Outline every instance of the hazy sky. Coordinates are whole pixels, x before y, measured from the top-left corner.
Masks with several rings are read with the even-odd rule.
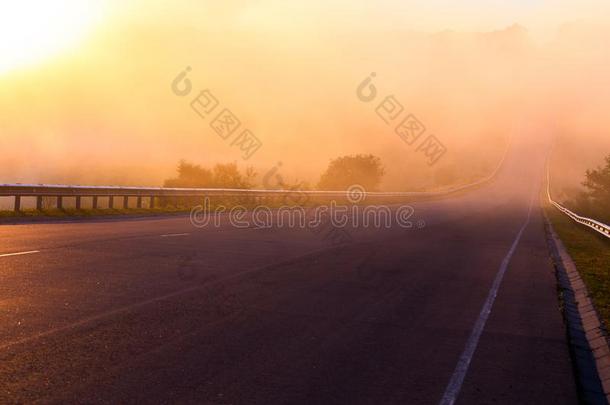
[[[610,7],[610,3],[604,0],[586,0],[580,1],[558,0],[429,0],[422,1],[396,0],[359,1],[355,0],[228,0],[217,2],[183,1],[143,1],[132,1],[131,10],[139,17],[150,17],[158,21],[178,15],[185,19],[191,17],[208,22],[220,17],[221,23],[229,22],[246,27],[298,29],[328,25],[339,31],[347,29],[378,29],[411,30],[432,32],[442,30],[477,31],[488,31],[502,28],[517,23],[525,26],[540,40],[550,39],[561,23],[580,20],[604,22]],[[124,1],[111,9],[125,11]],[[146,3],[144,12],[141,3]],[[193,8],[199,10],[193,14]]]
[[[516,115],[533,104],[546,111],[552,107],[571,127],[600,139],[610,125],[600,118],[609,86],[606,22],[610,1],[486,1],[312,0],[299,2],[282,0],[164,1],[74,0],[44,1],[3,2],[0,19],[0,156],[3,160],[0,176],[4,181],[157,184],[169,176],[180,158],[208,165],[231,161],[254,166],[261,175],[281,160],[286,177],[314,181],[331,158],[345,154],[375,153],[387,164],[387,188],[425,187],[443,170],[467,176],[478,176],[498,158]],[[432,169],[376,116],[374,106],[361,103],[354,94],[359,83],[372,71],[377,73],[376,84],[382,96],[393,95],[447,145],[449,151],[444,161]],[[265,143],[263,149],[247,162],[190,109],[189,100],[176,97],[169,88],[172,81],[187,65],[193,67],[190,76],[195,92],[207,88]],[[559,27],[568,21],[574,28],[557,35]]]
[[[551,40],[560,25],[567,22],[604,23],[610,9],[610,2],[603,0],[570,1],[566,0],[427,0],[423,1],[395,0],[358,1],[354,0],[225,0],[221,1],[175,0],[170,2],[162,0],[90,0],[86,2],[75,0],[59,0],[51,3],[43,0],[22,0],[18,2],[3,0],[0,4],[0,32],[4,40],[0,42],[0,72],[7,70],[19,47],[22,59],[32,58],[32,54],[39,56],[33,61],[40,62],[56,53],[79,45],[89,36],[103,30],[110,30],[117,24],[153,24],[178,28],[185,25],[194,25],[220,29],[257,29],[295,32],[316,30],[345,31],[389,30],[434,32],[446,30],[467,31],[492,31],[516,24],[524,25],[537,41]]]

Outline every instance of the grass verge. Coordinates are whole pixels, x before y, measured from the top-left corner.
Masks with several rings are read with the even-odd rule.
[[[546,206],[545,210],[554,228],[575,264],[586,285],[597,310],[602,319],[607,330],[610,325],[610,240],[580,224],[575,222],[552,206]]]
[[[39,211],[37,210],[24,210],[19,212],[11,211],[0,211],[0,219],[36,218],[89,218],[109,216],[132,215],[151,215],[168,214],[189,212],[191,208],[179,207],[165,207],[167,208],[143,209],[132,208],[126,209],[84,209],[78,210],[70,208],[62,209],[51,209]]]

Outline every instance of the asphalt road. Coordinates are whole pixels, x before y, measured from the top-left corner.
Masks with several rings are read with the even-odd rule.
[[[556,291],[556,282],[545,239],[538,193],[542,178],[546,141],[527,143],[517,139],[497,179],[485,187],[447,199],[415,203],[414,225],[410,230],[395,226],[388,229],[349,229],[349,241],[338,244],[321,232],[283,227],[236,229],[224,221],[220,227],[194,228],[186,217],[13,225],[0,225],[0,403],[49,402],[53,403],[362,404],[434,404],[449,397],[461,404],[503,403],[508,404],[577,403],[576,387]],[[481,317],[482,308],[491,301],[493,307],[488,317]]]

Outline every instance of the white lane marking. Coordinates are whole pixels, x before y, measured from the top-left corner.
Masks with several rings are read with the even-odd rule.
[[[517,235],[507,255],[503,260],[481,311],[458,362],[439,405],[450,405],[454,404],[459,394],[474,353],[478,345],[479,340],[491,311],[501,283],[509,265],[511,259],[516,250],[523,233],[530,222],[533,202],[533,195],[530,201],[530,203],[526,220]]]
[[[0,257],[5,257],[16,256],[32,254],[38,253],[41,251],[35,250],[31,251],[27,251],[14,253],[3,254],[0,254]]]
[[[187,236],[191,234],[189,233],[178,233],[174,234],[165,234],[159,236],[161,237],[172,237]]]

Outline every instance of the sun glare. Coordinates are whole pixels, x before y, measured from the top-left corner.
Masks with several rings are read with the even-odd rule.
[[[0,1],[0,74],[22,67],[34,64],[65,51],[79,44],[90,30],[100,21],[103,13],[102,0],[57,0],[53,1],[39,0],[27,0],[13,1]]]

